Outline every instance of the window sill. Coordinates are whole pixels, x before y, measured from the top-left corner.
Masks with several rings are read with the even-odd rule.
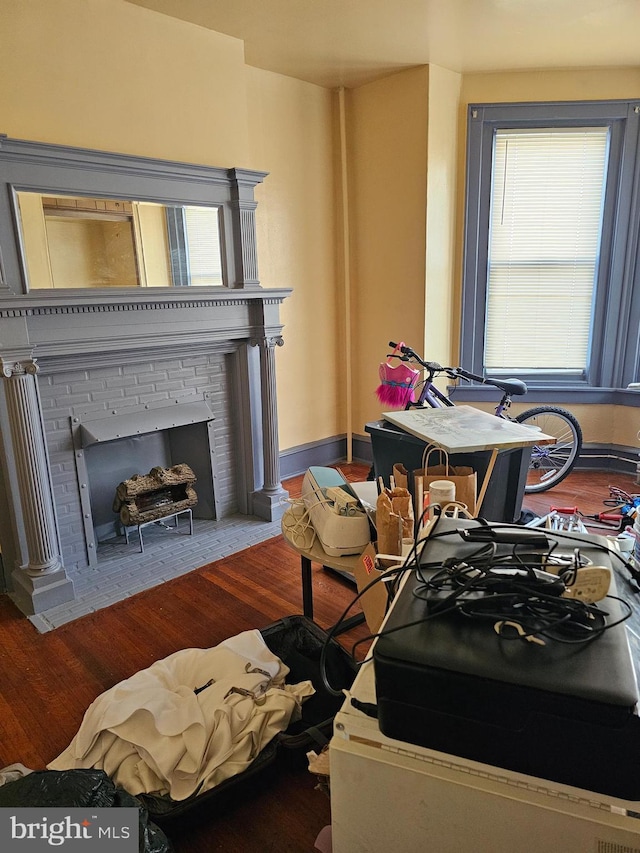
[[[591,388],[571,386],[547,386],[541,387],[529,388],[527,394],[521,397],[514,397],[512,401],[525,403],[532,406],[541,403],[546,403],[567,406],[571,404],[620,405],[635,407],[640,407],[640,389]],[[489,403],[495,401],[496,406],[500,398],[500,390],[493,387],[470,386],[454,388],[452,398],[456,403],[475,402]]]

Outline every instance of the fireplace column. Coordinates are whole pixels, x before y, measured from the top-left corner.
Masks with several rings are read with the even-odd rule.
[[[288,497],[288,493],[281,485],[280,474],[275,357],[275,346],[283,346],[284,340],[279,336],[263,338],[258,342],[260,357],[264,476],[263,488],[254,495],[254,511],[261,517],[271,520],[278,520],[284,513],[283,499]]]
[[[13,454],[18,486],[22,522],[26,541],[27,563],[14,570],[12,577],[14,584],[12,597],[19,608],[27,614],[34,614],[74,599],[73,582],[67,577],[61,558],[46,446],[36,381],[37,365],[34,359],[12,361],[2,358],[2,370]]]

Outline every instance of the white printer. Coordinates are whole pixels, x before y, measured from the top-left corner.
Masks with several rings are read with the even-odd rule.
[[[360,554],[371,538],[368,517],[349,485],[339,471],[333,468],[315,466],[309,468],[304,477],[302,487],[302,498],[321,545],[329,556],[342,556]]]

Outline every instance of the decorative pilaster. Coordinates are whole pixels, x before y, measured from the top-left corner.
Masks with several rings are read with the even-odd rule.
[[[14,571],[14,599],[24,613],[36,613],[74,598],[73,584],[66,576],[60,553],[58,532],[51,488],[50,474],[36,381],[37,365],[34,359],[11,361],[3,358],[1,362],[15,467],[18,481],[21,515],[27,550],[27,563]]]
[[[235,232],[239,234],[241,239],[236,252],[236,287],[246,288],[259,287],[260,283],[258,277],[255,231],[255,211],[257,206],[257,202],[248,202],[234,201],[233,208],[236,227]]]
[[[258,273],[255,212],[258,204],[254,199],[254,187],[263,180],[267,173],[235,168],[229,171],[231,182],[231,207],[234,226],[233,230],[235,249],[236,280],[233,286],[245,289],[260,287]]]
[[[263,442],[264,482],[262,490],[254,494],[254,511],[261,517],[273,520],[281,517],[284,512],[283,499],[289,496],[281,485],[280,474],[275,356],[275,346],[282,346],[284,342],[281,336],[264,337],[258,344],[260,352],[262,421]]]

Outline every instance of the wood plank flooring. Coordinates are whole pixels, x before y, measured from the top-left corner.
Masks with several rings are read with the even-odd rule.
[[[42,635],[17,610],[6,595],[0,597],[0,768],[18,761],[33,769],[41,769],[67,746],[77,730],[87,707],[100,693],[157,660],[183,648],[212,646],[244,629],[261,628],[286,615],[302,612],[299,557],[278,537],[135,596]],[[304,768],[281,767],[279,763],[265,784],[260,783],[248,796],[227,804],[224,808],[185,822],[169,834],[178,853],[208,853],[213,850],[228,853],[311,853],[319,830],[331,821],[327,795],[315,789],[316,779]],[[525,498],[525,506],[543,515],[551,505],[577,505],[585,515],[600,512],[610,484],[634,493],[640,489],[630,476],[579,471],[551,492]],[[353,586],[337,575],[313,565],[315,618],[323,628],[332,625],[353,597]],[[365,479],[368,466],[353,464],[340,467],[350,479]],[[345,648],[368,633],[363,625],[340,638]],[[293,496],[299,492],[301,477],[285,484]]]

